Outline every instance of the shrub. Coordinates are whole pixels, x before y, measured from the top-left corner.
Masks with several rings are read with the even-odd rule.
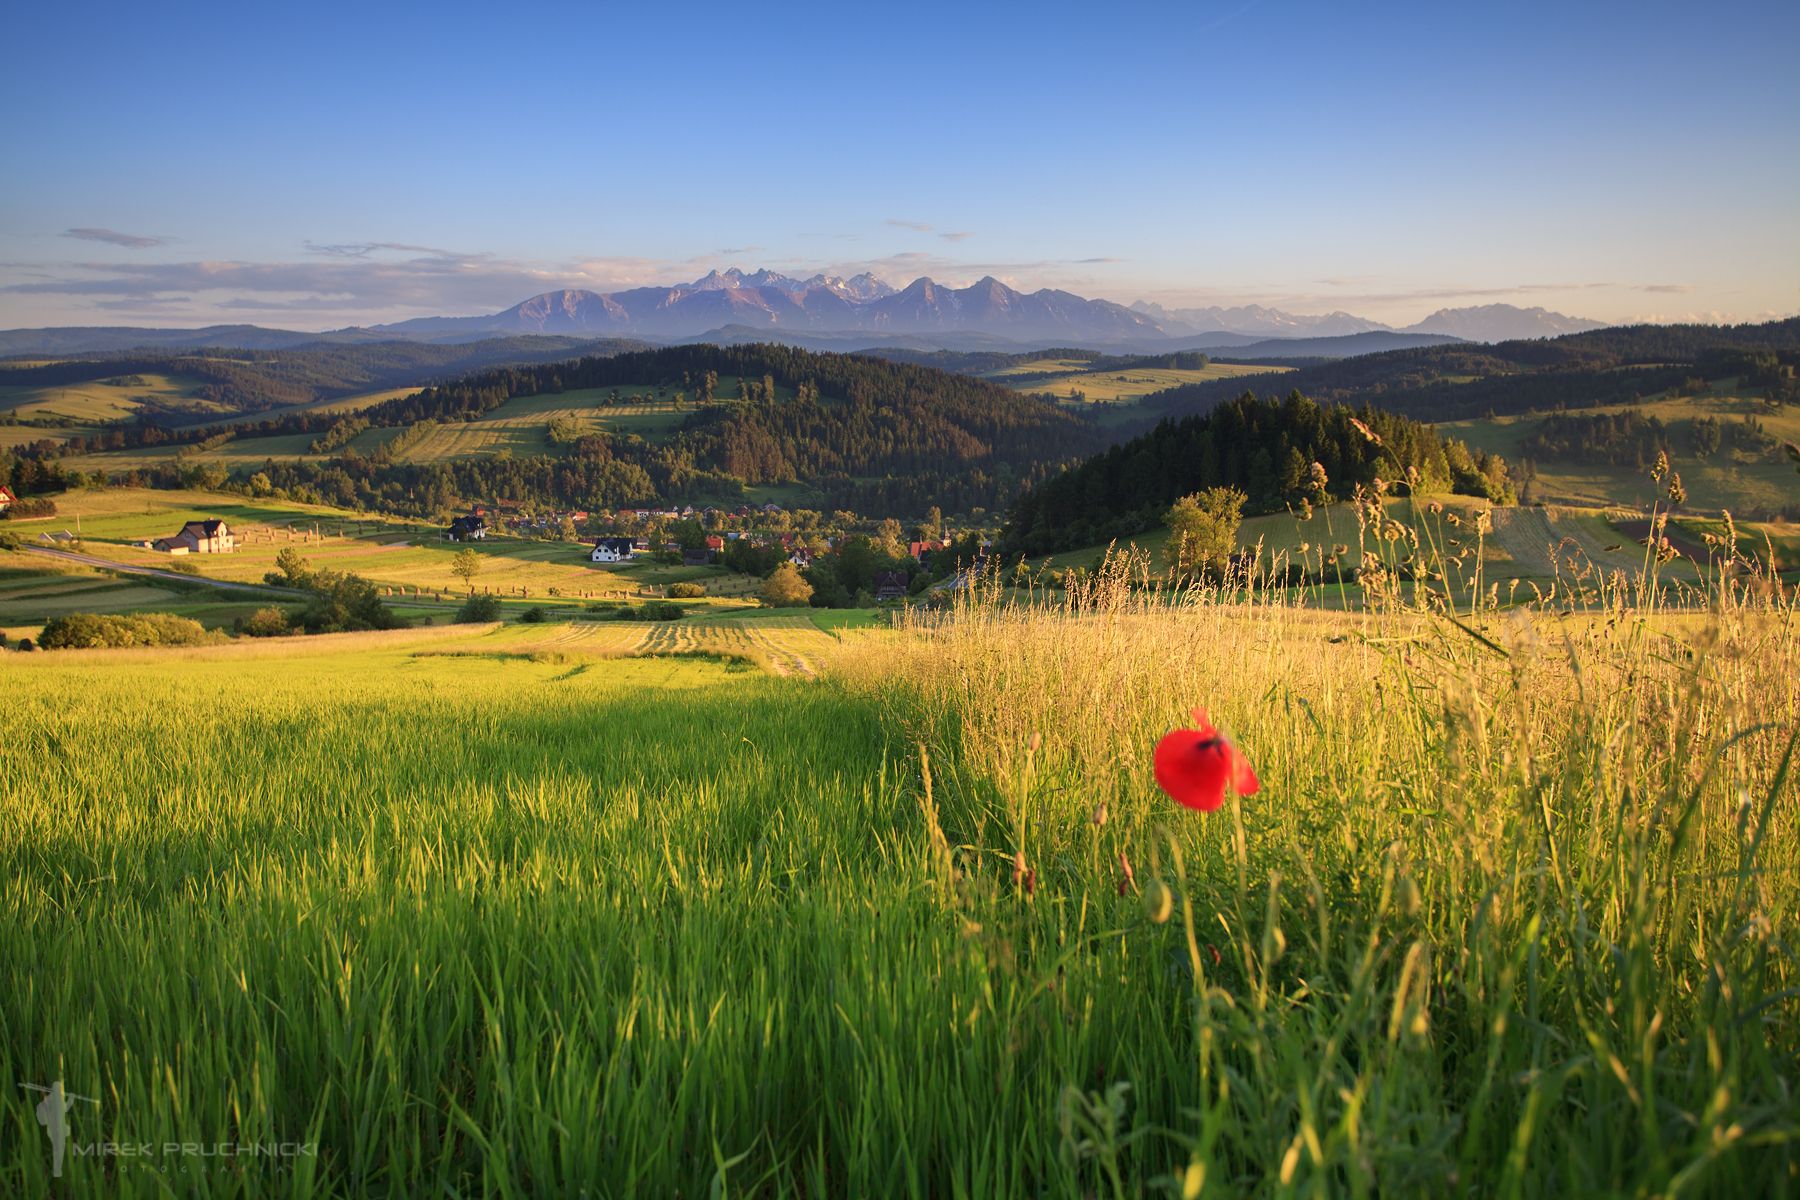
[[[783,563],[765,581],[760,592],[762,602],[769,607],[792,607],[806,605],[812,598],[814,590],[792,563]]]
[[[671,585],[669,589],[669,597],[677,599],[690,599],[703,597],[708,593],[704,584],[692,582],[683,582]]]
[[[0,551],[15,552],[22,548],[23,542],[18,536],[8,532],[0,532]]]
[[[17,645],[17,649],[22,652],[30,652],[37,649],[30,638],[26,637],[20,639]]]
[[[245,636],[258,637],[284,636],[291,632],[289,616],[285,611],[277,607],[269,606],[258,609],[242,622],[241,631]]]
[[[520,621],[527,623],[542,623],[546,621],[548,615],[546,610],[539,606],[532,606],[521,614]]]
[[[11,518],[33,518],[54,516],[58,510],[54,501],[47,497],[26,497],[18,500],[7,509],[4,515]]]
[[[685,614],[685,610],[679,605],[664,601],[648,601],[635,608],[629,605],[622,605],[611,615],[611,619],[620,620],[643,620],[664,621],[681,619]]]
[[[382,602],[374,585],[360,577],[331,571],[321,571],[311,576],[310,583],[313,595],[294,621],[309,633],[392,629],[404,627],[405,622]]]
[[[198,621],[163,613],[127,614],[91,614],[78,613],[53,619],[45,625],[38,643],[48,649],[206,644],[222,640],[221,634],[205,629]]]
[[[196,576],[201,574],[198,564],[185,557],[178,557],[172,559],[164,569],[185,575]]]
[[[501,616],[501,604],[499,598],[491,595],[472,595],[465,601],[456,614],[455,620],[459,623],[484,623],[499,620]]]

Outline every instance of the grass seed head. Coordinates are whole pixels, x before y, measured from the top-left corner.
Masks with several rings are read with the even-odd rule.
[[[1172,914],[1173,908],[1173,893],[1159,877],[1151,881],[1144,889],[1142,898],[1145,912],[1151,921],[1159,924],[1166,923]]]

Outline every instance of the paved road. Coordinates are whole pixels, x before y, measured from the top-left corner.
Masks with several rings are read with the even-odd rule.
[[[219,580],[157,568],[130,565],[88,554],[27,545],[25,551],[83,565],[97,567],[128,574],[187,584],[199,583],[211,587],[226,590],[251,592],[263,595],[303,598],[311,594],[299,589]]]
[[[198,583],[216,589],[245,592],[260,596],[299,599],[309,598],[314,593],[295,588],[220,580],[157,568],[125,564],[93,555],[38,546],[25,546],[25,551],[75,563],[160,580],[190,584]],[[402,602],[410,607],[440,608],[453,610],[460,606],[460,600],[436,601],[422,598],[394,596],[385,598],[391,602]]]

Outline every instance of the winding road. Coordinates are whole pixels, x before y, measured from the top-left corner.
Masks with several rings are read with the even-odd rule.
[[[134,575],[187,584],[199,583],[217,589],[239,591],[293,598],[306,598],[310,593],[297,589],[269,585],[218,580],[199,575],[187,574],[158,568],[130,565],[88,554],[35,546],[25,546],[24,551],[74,563]]]

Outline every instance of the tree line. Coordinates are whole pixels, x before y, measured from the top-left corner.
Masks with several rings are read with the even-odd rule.
[[[1510,504],[1514,490],[1502,459],[1445,439],[1424,423],[1366,406],[1322,405],[1295,391],[1282,400],[1260,399],[1248,392],[1204,415],[1163,422],[1142,436],[1097,455],[1030,490],[1012,508],[1000,542],[1007,554],[1038,555],[1099,544],[1157,527],[1177,499],[1217,488],[1243,493],[1242,511],[1256,513],[1342,499],[1381,480],[1403,494],[1457,491]]]

